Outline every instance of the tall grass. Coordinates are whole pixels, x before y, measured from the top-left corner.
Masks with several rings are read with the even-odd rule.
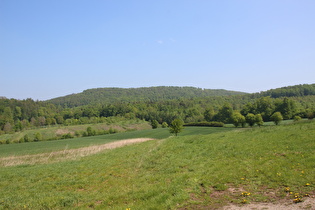
[[[250,202],[284,200],[292,204],[294,196],[297,192],[303,201],[305,194],[314,195],[315,189],[315,138],[315,122],[305,122],[295,124],[249,129],[235,129],[203,135],[186,135],[151,141],[107,151],[91,156],[85,157],[79,161],[69,161],[57,163],[40,165],[26,165],[4,168],[0,168],[0,208],[23,209],[84,209],[88,208],[105,209],[177,209],[216,208],[232,202],[241,204]]]

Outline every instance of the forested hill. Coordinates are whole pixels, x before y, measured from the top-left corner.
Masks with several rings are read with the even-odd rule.
[[[108,104],[120,102],[150,101],[156,101],[174,99],[182,99],[202,97],[213,96],[219,96],[240,95],[247,94],[243,92],[231,91],[220,89],[206,89],[191,87],[185,87],[163,86],[156,87],[152,87],[130,88],[102,88],[90,89],[86,90],[81,93],[69,95],[62,97],[55,98],[47,101],[56,105],[60,105],[64,107],[75,107],[84,105],[100,103],[104,104]]]
[[[272,98],[289,97],[298,97],[311,95],[315,95],[315,84],[302,84],[304,85],[299,85],[283,87],[274,89],[271,89],[267,91],[263,91],[255,95],[258,97],[262,97],[269,96]]]

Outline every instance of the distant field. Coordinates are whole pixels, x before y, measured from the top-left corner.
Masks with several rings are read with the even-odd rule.
[[[93,124],[75,125],[66,126],[62,125],[54,126],[50,126],[43,128],[38,128],[16,132],[12,134],[8,134],[0,135],[0,144],[6,144],[6,141],[9,141],[11,143],[18,143],[22,139],[27,134],[32,142],[35,137],[36,133],[40,133],[43,141],[61,139],[63,135],[68,134],[75,138],[77,132],[81,137],[85,131],[86,133],[87,128],[90,127],[95,131],[98,136],[98,132],[121,132],[133,130],[140,130],[152,128],[151,127],[148,122],[141,120],[128,120],[112,119],[108,118],[108,122],[102,123]]]
[[[263,202],[282,204],[287,208],[297,209],[300,205],[305,204],[304,208],[315,209],[315,121],[304,121],[298,123],[276,126],[270,126],[241,129],[217,128],[188,128],[177,137],[165,138],[169,135],[166,129],[159,129],[109,135],[111,140],[124,138],[143,137],[153,137],[159,139],[142,143],[104,151],[98,154],[85,157],[80,159],[49,164],[27,165],[0,168],[0,209],[116,209],[214,209],[231,204],[242,206]],[[44,145],[51,142],[40,142],[0,146],[8,146],[31,145],[35,147],[40,143]],[[82,143],[88,139],[92,142],[102,141],[102,136],[82,139]],[[63,141],[53,141],[51,145]],[[80,139],[70,141],[75,142]]]
[[[163,139],[168,137],[171,135],[167,129],[160,128],[158,129],[151,129],[134,131],[112,134],[103,135],[97,136],[58,140],[37,142],[32,142],[16,144],[8,144],[0,145],[0,157],[15,155],[22,155],[44,153],[61,150],[68,149],[72,149],[94,145],[103,144],[119,140],[135,138],[148,138]],[[224,132],[232,128],[222,128],[190,127],[186,127],[183,132],[179,134],[180,136],[189,135],[194,135],[198,134],[202,135],[219,132]]]

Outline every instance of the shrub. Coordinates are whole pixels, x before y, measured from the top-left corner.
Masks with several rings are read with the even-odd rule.
[[[154,129],[158,128],[159,123],[158,122],[157,120],[152,120],[150,124],[151,124],[152,129]]]
[[[34,140],[35,142],[40,141],[42,140],[42,136],[41,133],[37,132],[35,135]]]
[[[80,137],[81,135],[81,133],[79,131],[75,131],[75,135],[76,137]]]
[[[300,121],[302,118],[299,116],[295,116],[294,119],[295,122]]]
[[[68,134],[63,134],[61,138],[62,139],[67,139],[74,138],[74,136],[70,133],[66,133]]]
[[[118,133],[118,130],[116,129],[111,128],[108,130],[109,134]]]
[[[307,113],[307,118],[311,120],[312,119],[314,118],[315,114],[315,112],[310,111],[310,112]]]
[[[163,122],[162,124],[162,128],[167,128],[168,126],[167,122]]]
[[[25,134],[23,138],[24,138],[24,142],[29,142],[30,141],[30,137],[27,135],[29,134]]]
[[[87,127],[87,136],[92,136],[96,135],[96,131],[91,128],[92,127]]]

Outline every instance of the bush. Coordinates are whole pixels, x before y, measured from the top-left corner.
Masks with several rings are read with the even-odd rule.
[[[300,121],[302,118],[299,116],[295,116],[294,119],[295,122]]]
[[[152,129],[154,129],[158,128],[159,123],[158,122],[157,120],[152,120],[150,124],[151,124]]]
[[[167,128],[168,126],[167,122],[163,122],[162,124],[162,128]]]
[[[307,118],[310,120],[314,118],[315,114],[315,112],[310,111],[310,112],[307,113]]]
[[[118,130],[117,129],[113,129],[111,126],[110,129],[107,131],[109,135],[110,134],[118,133]]]
[[[41,133],[37,132],[35,135],[34,140],[35,142],[40,141],[42,140],[42,136]]]
[[[96,131],[91,128],[92,127],[87,127],[87,136],[95,136],[96,135]]]
[[[25,134],[24,138],[24,142],[30,142],[31,141],[29,136],[27,135],[29,134]]]
[[[74,136],[70,133],[66,133],[68,134],[63,134],[61,137],[61,139],[67,139],[74,138]]]
[[[198,126],[213,127],[223,127],[224,125],[224,123],[222,122],[217,122],[214,121],[210,122],[201,122],[187,123],[183,125],[186,126]]]
[[[76,137],[80,137],[81,135],[80,131],[75,131],[75,135]]]

